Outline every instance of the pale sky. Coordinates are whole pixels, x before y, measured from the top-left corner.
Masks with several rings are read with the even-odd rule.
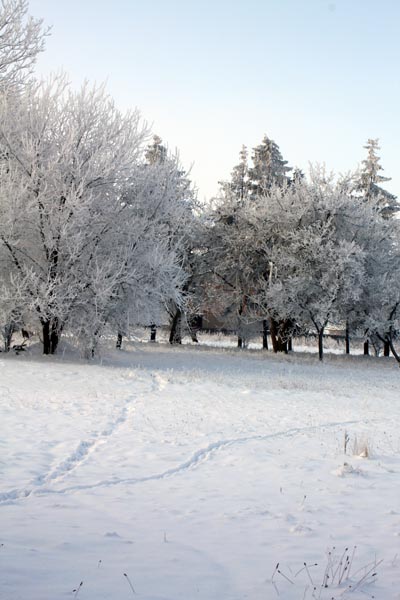
[[[392,181],[384,185],[388,190],[400,196],[399,150],[400,130],[399,108],[400,104],[400,43],[399,38],[400,0],[197,0],[147,0],[30,0],[30,14],[44,19],[52,28],[46,51],[39,59],[37,73],[44,75],[63,68],[76,87],[85,79],[100,82],[107,80],[107,89],[122,110],[135,106],[172,150],[178,149],[185,168],[193,167],[191,173],[202,201],[217,193],[219,180],[228,178],[243,143],[250,149],[259,144],[265,133],[277,142],[285,159],[307,171],[309,162],[325,162],[328,169],[342,172],[356,168],[365,156],[364,144],[369,137],[380,138],[382,166]]]

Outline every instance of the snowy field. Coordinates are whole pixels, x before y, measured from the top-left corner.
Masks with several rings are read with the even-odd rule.
[[[182,600],[357,599],[374,598],[385,600],[400,598],[400,371],[393,360],[358,357],[347,359],[331,355],[322,366],[314,356],[287,356],[196,347],[170,348],[164,345],[137,344],[119,353],[111,352],[100,361],[90,364],[69,355],[45,359],[34,353],[0,358],[1,483],[0,488],[0,598],[6,600],[104,600]],[[350,437],[344,454],[345,432]]]

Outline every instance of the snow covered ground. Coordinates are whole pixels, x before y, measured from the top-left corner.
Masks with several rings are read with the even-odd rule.
[[[122,600],[136,597],[145,600],[233,600],[375,598],[383,600],[400,598],[400,373],[393,360],[358,357],[347,359],[331,355],[322,366],[314,356],[287,356],[191,347],[173,349],[163,345],[137,344],[119,353],[111,352],[95,365],[69,356],[45,359],[34,353],[0,358],[0,598],[6,600],[61,600],[65,598]],[[352,455],[357,437],[359,455],[367,446],[369,457]],[[346,456],[343,451],[345,431],[349,437]]]

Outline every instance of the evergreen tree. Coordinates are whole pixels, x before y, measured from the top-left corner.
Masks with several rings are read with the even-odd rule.
[[[167,149],[162,143],[162,139],[158,135],[154,135],[152,144],[148,146],[145,153],[145,157],[148,164],[152,165],[164,163],[167,157]]]
[[[267,277],[267,268],[257,265],[259,261],[252,247],[252,232],[248,225],[248,215],[258,196],[268,194],[272,188],[284,188],[293,181],[287,176],[291,169],[283,158],[278,146],[274,141],[265,136],[262,143],[253,150],[252,158],[253,166],[248,167],[248,155],[246,147],[242,147],[239,164],[233,169],[230,181],[222,183],[222,201],[215,216],[215,236],[219,235],[224,242],[216,245],[221,255],[215,256],[216,276],[224,281],[230,309],[237,315],[238,343],[240,347],[243,342],[243,326],[248,319],[249,303],[249,296],[253,294],[256,283],[249,275],[250,271],[260,271]],[[278,323],[271,317],[269,321],[269,327],[275,351],[286,351],[285,330],[287,325]],[[262,318],[263,336],[263,347],[267,348],[268,321],[262,313],[257,318]],[[227,246],[229,250],[229,258],[235,257],[234,264],[227,264]],[[303,176],[300,171],[296,171],[293,182]]]
[[[227,327],[236,327],[238,335],[238,346],[243,347],[246,343],[245,336],[246,306],[248,294],[248,268],[251,262],[249,245],[251,243],[246,226],[246,213],[251,191],[251,183],[249,177],[248,154],[247,148],[243,145],[239,155],[239,163],[232,169],[230,181],[220,182],[221,190],[220,198],[211,218],[212,225],[209,231],[211,240],[208,255],[210,270],[214,275],[214,280],[207,288],[206,294],[208,298],[205,302],[211,312],[218,316]]]
[[[244,144],[239,154],[240,161],[233,169],[231,175],[231,180],[228,182],[222,182],[221,186],[224,192],[225,196],[229,196],[230,198],[235,199],[238,203],[242,203],[247,198],[249,190],[249,178],[248,155],[247,147]]]
[[[293,170],[292,176],[290,181],[292,182],[290,183],[300,183],[305,181],[305,175],[303,171],[300,168],[296,167]]]
[[[282,186],[286,185],[289,181],[288,173],[293,169],[287,166],[288,162],[284,160],[281,153],[278,145],[266,135],[265,135],[260,145],[254,148],[252,157],[253,167],[249,169],[249,177],[251,184],[252,195],[255,196],[262,194],[266,194],[274,185]]]
[[[362,161],[362,167],[358,184],[358,189],[366,200],[376,204],[382,216],[387,219],[393,217],[399,210],[399,206],[396,200],[396,197],[378,185],[392,179],[384,176],[380,172],[384,170],[380,163],[380,158],[377,153],[380,149],[378,143],[379,139],[368,139],[364,147],[367,151],[367,158]],[[367,339],[364,345],[364,353],[369,354],[369,340]],[[388,355],[389,349],[388,342],[385,347],[385,354]]]
[[[399,211],[399,206],[394,195],[382,188],[379,184],[385,182],[392,180],[380,174],[383,169],[380,163],[380,158],[376,152],[381,149],[378,143],[379,139],[368,139],[364,147],[367,151],[367,158],[362,161],[363,166],[361,171],[359,183],[359,188],[366,200],[372,200],[376,202],[382,214],[385,218],[389,218]]]

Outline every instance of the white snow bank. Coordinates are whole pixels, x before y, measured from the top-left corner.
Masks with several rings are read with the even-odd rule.
[[[399,373],[393,361],[333,358],[321,365],[314,358],[278,357],[248,353],[136,344],[126,351],[107,355],[96,365],[69,358],[40,358],[34,355],[0,358],[0,471],[1,559],[0,599],[58,600],[67,597],[91,600],[133,598],[132,584],[138,598],[149,600],[221,600],[281,598],[377,598],[384,600],[400,597],[400,506]],[[352,456],[352,439],[368,439],[375,450],[371,459]],[[350,438],[346,457],[342,450],[345,431]],[[352,561],[349,578],[346,557]]]

